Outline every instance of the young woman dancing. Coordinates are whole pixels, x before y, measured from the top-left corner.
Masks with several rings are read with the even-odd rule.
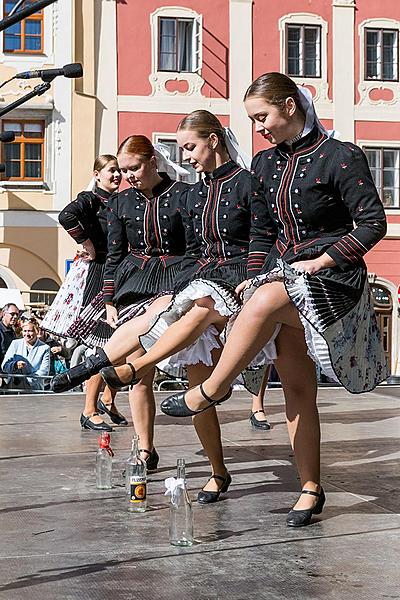
[[[185,234],[181,213],[188,184],[171,180],[167,174],[158,170],[156,151],[148,138],[142,135],[134,135],[127,138],[119,147],[117,157],[122,176],[131,188],[119,193],[108,209],[108,250],[104,276],[103,297],[107,307],[100,298],[97,303],[99,309],[107,312],[107,322],[115,329],[119,319],[133,319],[115,332],[117,345],[121,344],[118,359],[123,359],[133,348],[132,344],[127,345],[127,339],[137,326],[140,332],[145,331],[160,302],[162,307],[168,303],[170,296],[164,301],[163,295],[172,289],[177,275],[185,248]],[[158,462],[158,455],[153,444],[155,404],[152,386],[154,373],[153,369],[129,395],[134,427],[141,440],[143,458],[147,460],[149,470],[156,469]],[[110,364],[106,355],[107,343],[104,350],[100,348],[82,364],[54,378],[52,382],[52,390],[57,391],[69,389],[100,371],[101,367]]]
[[[361,257],[384,236],[386,229],[385,213],[373,182],[365,156],[357,146],[330,138],[316,117],[309,93],[281,73],[268,73],[255,80],[245,94],[245,107],[259,134],[276,147],[258,153],[253,160],[253,169],[263,184],[268,206],[268,229],[265,237],[269,252],[260,275],[251,282],[244,282],[238,289],[245,289],[246,302],[230,331],[220,359],[212,374],[201,386],[167,398],[160,407],[166,414],[177,416],[197,415],[229,397],[232,382],[271,338],[276,328],[281,327],[276,340],[277,356],[275,362],[284,390],[289,437],[294,451],[302,488],[301,496],[287,517],[287,526],[309,525],[312,515],[321,513],[326,498],[320,483],[320,423],[316,404],[317,386],[314,360],[328,376],[335,378],[350,392],[359,393],[371,390],[387,377],[387,368],[376,320],[370,298],[366,265]]]
[[[107,252],[107,206],[120,184],[121,176],[116,157],[111,155],[101,155],[95,159],[93,170],[93,190],[80,192],[74,201],[67,205],[59,214],[59,222],[71,237],[84,248],[79,259],[74,262],[53,303],[42,322],[42,328],[55,334],[65,337],[75,337],[77,324],[81,322],[82,314],[101,290]],[[119,413],[115,405],[115,390],[105,387],[101,401],[98,396],[104,383],[99,375],[94,375],[87,383],[84,409],[80,417],[81,429],[111,431],[112,427],[99,416],[99,409],[104,412],[101,407],[106,407],[113,423],[127,425],[125,417]]]

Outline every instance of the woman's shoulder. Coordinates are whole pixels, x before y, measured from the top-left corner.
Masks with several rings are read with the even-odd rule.
[[[351,142],[347,141],[342,141],[338,139],[331,137],[326,140],[327,147],[330,151],[338,156],[349,160],[357,158],[365,157],[363,150],[357,145]]]

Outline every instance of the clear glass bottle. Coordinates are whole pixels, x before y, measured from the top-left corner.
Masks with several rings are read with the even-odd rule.
[[[126,464],[125,476],[128,510],[130,512],[145,512],[147,505],[147,472],[146,461],[140,457],[139,446],[139,436],[134,436],[132,442],[132,447],[131,454]]]
[[[172,545],[179,546],[191,546],[193,543],[193,512],[191,503],[188,494],[186,484],[185,461],[181,458],[177,460],[177,478],[174,484],[174,488],[171,493],[169,536],[169,540]]]
[[[103,432],[98,439],[98,443],[99,447],[96,456],[96,485],[97,489],[112,489],[112,462],[113,452],[110,446],[110,434],[107,432]]]

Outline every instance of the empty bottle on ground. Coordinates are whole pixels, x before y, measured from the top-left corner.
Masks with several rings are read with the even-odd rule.
[[[140,457],[139,442],[139,436],[134,436],[132,442],[132,449],[131,454],[127,462],[125,471],[128,512],[145,512],[147,505],[147,476],[146,461]]]
[[[113,452],[110,446],[110,434],[104,431],[98,439],[98,443],[99,447],[96,456],[96,487],[99,489],[112,489],[112,462]]]
[[[181,546],[191,546],[193,543],[193,512],[191,503],[188,495],[186,483],[185,463],[184,459],[177,459],[177,477],[167,479],[165,483],[167,488],[166,494],[171,494],[170,511],[169,540],[172,545]]]

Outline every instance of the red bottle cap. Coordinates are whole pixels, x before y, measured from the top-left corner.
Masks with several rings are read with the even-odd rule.
[[[108,448],[110,444],[110,434],[107,432],[103,432],[100,437],[99,436],[98,443],[100,448]]]

